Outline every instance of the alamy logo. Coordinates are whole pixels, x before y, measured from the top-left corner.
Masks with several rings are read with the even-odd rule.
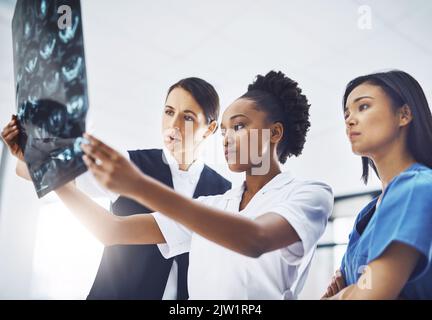
[[[72,26],[72,10],[70,6],[66,5],[61,5],[60,7],[59,5],[57,12],[58,14],[62,14],[59,18],[57,22],[57,24],[60,30],[63,30],[67,28],[71,28]]]
[[[372,29],[372,11],[370,6],[366,5],[363,5],[358,8],[358,12],[359,16],[357,23],[358,28],[362,30],[368,30]]]

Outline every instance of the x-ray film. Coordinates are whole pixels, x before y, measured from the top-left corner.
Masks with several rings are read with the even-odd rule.
[[[85,121],[88,108],[88,99],[80,1],[76,0],[63,1],[47,0],[17,0],[12,26],[17,115],[20,125],[20,144],[24,151],[24,156],[38,196],[41,197],[86,171],[86,167],[83,162],[80,144],[83,140],[82,136],[85,129]]]

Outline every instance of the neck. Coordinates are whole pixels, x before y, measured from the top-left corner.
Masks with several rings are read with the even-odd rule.
[[[395,144],[387,148],[381,149],[379,154],[371,156],[377,169],[382,185],[383,192],[391,180],[396,176],[405,170],[409,167],[416,162],[415,160],[405,147],[401,144]]]
[[[198,156],[196,152],[193,152],[193,156],[187,156],[186,153],[184,153],[172,154],[172,155],[175,159],[178,165],[179,170],[186,171],[188,171],[191,165],[197,160]]]
[[[277,160],[273,159],[272,159],[270,163],[270,168],[268,173],[264,175],[252,175],[250,170],[246,171],[245,192],[246,192],[252,195],[256,194],[260,189],[277,175],[281,172],[279,164]]]

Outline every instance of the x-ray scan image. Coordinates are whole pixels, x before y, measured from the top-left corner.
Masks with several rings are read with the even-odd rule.
[[[21,129],[20,142],[29,171],[39,197],[66,183],[87,170],[81,158],[82,154],[80,146],[85,128],[85,121],[88,108],[88,99],[80,1],[76,0],[63,1],[45,0],[18,0],[16,6],[12,24],[17,115]],[[61,25],[57,22],[62,15],[64,6],[70,8],[71,18],[69,24]]]

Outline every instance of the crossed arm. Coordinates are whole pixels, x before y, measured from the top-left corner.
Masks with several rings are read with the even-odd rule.
[[[345,287],[343,277],[338,276],[334,277],[323,299],[342,300],[378,300],[397,299],[413,272],[420,258],[420,253],[412,247],[406,244],[399,242],[392,242],[380,257],[369,263],[356,284]]]

